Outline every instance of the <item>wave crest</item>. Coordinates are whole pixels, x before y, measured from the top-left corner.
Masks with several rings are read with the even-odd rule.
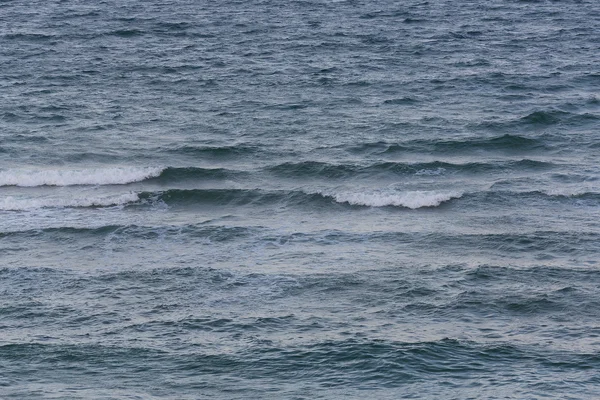
[[[373,191],[375,192],[341,193],[332,195],[336,202],[362,206],[379,207],[391,206],[404,207],[414,209],[425,207],[436,207],[443,203],[452,199],[461,197],[463,193],[457,192],[416,191],[403,192],[399,193],[395,192],[391,192]]]
[[[107,168],[86,169],[42,170],[11,169],[0,171],[0,186],[18,186],[22,187],[53,186],[94,185],[116,185],[132,183],[159,176],[165,169],[161,167],[111,167]]]

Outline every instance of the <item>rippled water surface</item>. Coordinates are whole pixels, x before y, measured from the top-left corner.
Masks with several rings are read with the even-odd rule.
[[[154,1],[101,2],[0,0],[0,399],[262,399],[271,398],[592,399],[600,397],[600,40],[600,3],[593,1],[386,1]]]

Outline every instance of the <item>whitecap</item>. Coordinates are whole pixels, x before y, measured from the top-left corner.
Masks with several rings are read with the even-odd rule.
[[[353,205],[360,205],[374,207],[396,206],[414,209],[425,207],[437,207],[442,203],[455,198],[460,198],[463,194],[459,192],[416,191],[399,192],[391,191],[373,191],[369,192],[352,192],[338,193],[331,196],[339,203],[347,203]]]
[[[29,169],[10,169],[0,171],[0,186],[18,186],[22,187],[51,186],[92,185],[110,185],[125,184],[142,181],[146,179],[159,176],[164,171],[164,167],[109,167],[107,168],[81,169],[41,169],[37,170]]]

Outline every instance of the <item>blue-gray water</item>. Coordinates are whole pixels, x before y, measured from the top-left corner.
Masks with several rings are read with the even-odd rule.
[[[281,1],[43,1],[3,0],[0,9],[0,399],[340,399],[355,398],[484,399],[600,398],[600,4],[596,1],[433,0]]]

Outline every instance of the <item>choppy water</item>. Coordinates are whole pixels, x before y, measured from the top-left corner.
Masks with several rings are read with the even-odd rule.
[[[299,1],[255,0],[240,2],[99,1],[0,1],[0,399],[391,398],[565,398],[600,398],[600,40],[600,3],[593,1]]]

